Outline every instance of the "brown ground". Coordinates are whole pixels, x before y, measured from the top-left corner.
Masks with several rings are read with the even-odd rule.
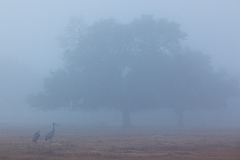
[[[33,144],[31,141],[31,134],[28,134],[22,131],[2,131],[0,135],[0,160],[80,160],[78,159],[85,160],[240,160],[240,131],[200,131],[169,132],[153,131],[145,132],[138,130],[121,132],[115,131],[100,131],[94,130],[91,134],[80,132],[80,131],[62,134],[58,133],[54,140],[51,144],[41,141],[37,144]]]

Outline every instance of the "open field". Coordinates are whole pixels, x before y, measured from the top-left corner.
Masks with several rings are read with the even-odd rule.
[[[31,134],[30,130],[26,131],[20,130],[5,130],[1,132],[0,141],[0,159],[3,160],[80,160],[78,159],[85,160],[137,160],[240,160],[240,131],[225,131],[221,130],[209,131],[188,131],[176,132],[170,131],[166,132],[156,131],[149,131],[147,132],[142,130],[126,131],[121,132],[116,130],[114,131],[92,130],[88,132],[79,130],[73,132],[58,133],[52,143],[47,143],[42,140],[37,144],[33,144],[31,141]]]

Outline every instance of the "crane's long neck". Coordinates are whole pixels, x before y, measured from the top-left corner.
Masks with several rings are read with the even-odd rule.
[[[53,124],[52,127],[52,131],[55,132],[55,124]]]

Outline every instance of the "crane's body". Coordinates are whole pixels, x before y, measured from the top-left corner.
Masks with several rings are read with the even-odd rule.
[[[35,143],[37,143],[38,139],[39,141],[40,135],[40,131],[37,131],[37,132],[33,134],[32,141]]]
[[[52,141],[53,137],[54,139],[55,133],[55,125],[57,124],[53,123],[52,125],[52,129],[45,137],[45,141]]]

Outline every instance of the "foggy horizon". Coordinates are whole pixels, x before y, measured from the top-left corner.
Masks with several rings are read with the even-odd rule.
[[[41,90],[45,78],[47,78],[51,72],[62,66],[62,55],[63,51],[60,46],[59,37],[65,34],[66,27],[72,18],[77,18],[81,19],[87,23],[91,23],[103,19],[113,18],[121,22],[128,22],[143,15],[152,15],[157,18],[165,18],[171,21],[179,23],[181,29],[188,35],[184,43],[194,50],[200,51],[206,54],[210,55],[212,63],[218,70],[223,70],[235,78],[240,78],[240,66],[238,63],[240,47],[238,44],[240,33],[238,30],[240,23],[238,19],[238,8],[239,2],[235,0],[225,1],[209,0],[197,1],[186,0],[180,1],[171,0],[169,1],[155,1],[135,0],[130,2],[126,1],[118,1],[104,0],[100,2],[92,0],[88,1],[66,0],[55,0],[49,1],[45,0],[39,1],[24,0],[20,1],[16,0],[2,0],[0,3],[0,18],[1,22],[0,31],[1,36],[0,39],[1,44],[0,51],[0,63],[1,83],[0,102],[2,111],[1,114],[1,123],[25,123],[30,119],[35,122],[43,120],[43,116],[49,117],[49,121],[64,119],[64,112],[60,114],[55,113],[41,111],[31,107],[25,102],[28,96]],[[224,114],[232,115],[230,122],[236,123],[240,121],[237,117],[240,110],[236,107],[225,110],[219,115]],[[85,113],[73,113],[81,117]]]
[[[111,160],[115,159],[128,160],[174,160],[178,159],[191,160],[240,160],[240,152],[240,37],[239,0],[83,0],[0,0],[0,156],[0,160],[29,160],[33,159],[44,160],[56,159],[61,160]]]

